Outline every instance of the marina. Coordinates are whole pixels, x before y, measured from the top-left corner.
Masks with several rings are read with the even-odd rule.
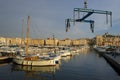
[[[107,80],[105,79],[114,80],[119,80],[120,78],[120,76],[108,62],[95,51],[91,48],[82,48],[78,54],[77,52],[74,56],[62,57],[61,59],[61,63],[56,65],[57,66],[50,66],[40,67],[19,65],[12,63],[13,62],[7,64],[0,67],[0,78],[3,80],[12,80],[16,79],[15,76],[17,77],[17,80],[27,80],[25,79],[32,80],[52,80],[50,79],[57,80],[67,80],[65,79],[74,80],[72,79],[77,80],[81,79],[84,80]]]
[[[23,0],[19,1],[15,0],[1,0],[0,3],[1,7],[0,8],[0,80],[120,80],[120,33],[120,29],[119,25],[120,25],[119,19],[120,15],[120,11],[118,10],[120,1],[117,1],[109,0],[110,1],[102,0],[95,1],[91,0],[82,0],[74,1],[70,0],[69,2],[66,0],[61,0],[57,1],[55,0],[51,1],[47,0],[35,0],[37,1],[29,0]],[[90,3],[91,7],[87,4]],[[71,11],[72,8],[72,13]]]

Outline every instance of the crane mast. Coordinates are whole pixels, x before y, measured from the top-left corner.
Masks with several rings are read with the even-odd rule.
[[[88,9],[87,8],[88,4],[87,6],[88,0],[84,0],[84,8]]]

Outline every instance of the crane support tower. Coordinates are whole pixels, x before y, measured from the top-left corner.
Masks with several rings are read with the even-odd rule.
[[[84,8],[74,8],[73,11],[73,19],[69,18],[68,17],[65,21],[66,27],[66,33],[70,27],[70,22],[73,22],[75,25],[75,22],[83,22],[90,23],[90,28],[93,34],[94,30],[94,20],[86,20],[89,16],[96,13],[97,14],[105,14],[106,16],[106,24],[108,24],[108,16],[110,16],[110,25],[112,28],[112,12],[110,11],[96,10],[92,9],[88,9],[87,6],[87,1],[85,1],[84,4]],[[80,13],[85,13],[85,15],[83,15],[80,19]],[[78,17],[76,19],[75,13],[76,15],[76,12]]]

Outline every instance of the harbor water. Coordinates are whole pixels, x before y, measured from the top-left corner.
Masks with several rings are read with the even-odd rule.
[[[76,54],[73,56],[62,57],[60,64],[59,64],[55,66],[40,67],[22,66],[11,63],[4,63],[0,64],[0,80],[120,80],[120,76],[111,66],[105,59],[92,49],[85,49],[81,51],[79,52],[81,53]]]

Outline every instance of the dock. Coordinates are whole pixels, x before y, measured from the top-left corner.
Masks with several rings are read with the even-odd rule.
[[[103,54],[103,56],[115,69],[119,74],[120,72],[120,55],[107,54]]]
[[[112,50],[111,52],[107,52],[106,49],[107,48],[101,47],[97,47],[93,49],[98,52],[99,55],[103,56],[106,60],[114,69],[114,70],[120,74],[120,53],[119,52],[117,53],[116,51]]]

